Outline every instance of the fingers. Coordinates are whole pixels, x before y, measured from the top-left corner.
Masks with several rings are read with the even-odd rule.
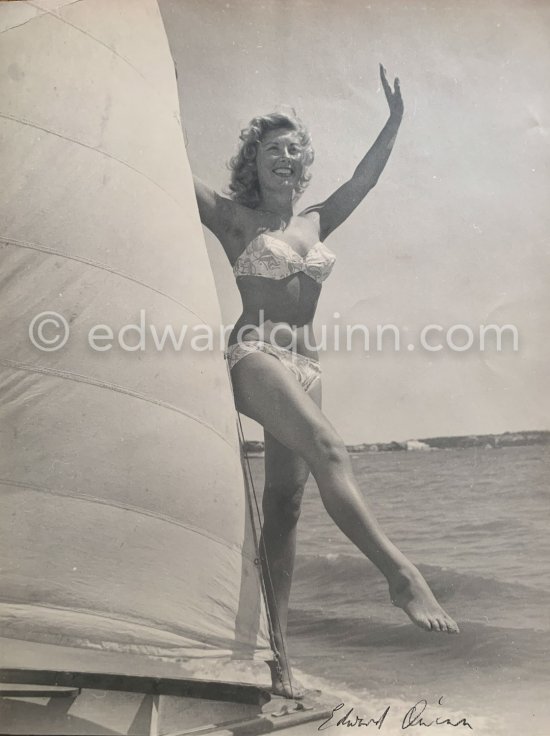
[[[386,71],[382,64],[380,64],[380,75],[381,81],[384,91],[386,95],[387,96],[392,94],[392,91],[390,86],[387,80],[386,73]]]
[[[394,97],[394,102],[402,111],[403,107],[403,100],[401,91],[399,78],[396,78],[394,84],[394,90],[395,88]]]
[[[380,76],[381,80],[386,96],[396,94],[401,97],[400,82],[398,77],[395,78],[394,83],[394,88],[393,90],[387,79],[387,72],[384,66],[379,62]]]

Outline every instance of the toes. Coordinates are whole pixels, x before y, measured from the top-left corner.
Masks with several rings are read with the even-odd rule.
[[[447,623],[447,628],[448,632],[452,634],[456,634],[460,633],[460,630],[457,624],[451,618]]]
[[[457,624],[454,621],[449,615],[445,614],[444,616],[438,618],[441,625],[441,630],[447,633],[458,633],[459,631]]]
[[[300,700],[304,698],[306,693],[306,689],[300,685],[286,681],[277,683],[272,686],[272,690],[273,694],[289,699]]]
[[[414,621],[419,627],[426,631],[432,631],[432,626],[430,621],[426,618],[418,618]]]
[[[305,695],[305,688],[298,683],[290,682],[287,689],[291,698],[296,699],[303,699]]]

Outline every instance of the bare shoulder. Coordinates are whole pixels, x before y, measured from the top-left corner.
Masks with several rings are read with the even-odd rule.
[[[321,229],[321,216],[322,204],[316,204],[302,210],[298,215],[306,224],[307,229],[312,231],[316,235],[314,236],[321,240],[323,239]]]
[[[351,182],[346,182],[335,191],[329,198],[324,201],[307,208],[300,214],[310,219],[315,222],[318,229],[319,239],[324,242],[333,231],[337,229],[362,199],[357,195]]]

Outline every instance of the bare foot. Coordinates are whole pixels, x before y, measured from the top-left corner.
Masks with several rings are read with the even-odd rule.
[[[403,609],[413,623],[425,630],[430,631],[450,633],[459,633],[459,628],[455,621],[440,606],[420,572],[413,565],[411,568],[399,571],[394,577],[388,580],[391,600],[394,605]]]
[[[303,699],[306,690],[287,672],[282,672],[276,661],[267,662],[271,671],[272,683],[272,691],[274,695],[297,700]]]

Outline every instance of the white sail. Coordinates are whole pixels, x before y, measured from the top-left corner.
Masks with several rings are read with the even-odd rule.
[[[120,653],[142,663],[152,657],[171,662],[199,658],[268,659],[272,656],[243,484],[233,402],[217,333],[214,350],[192,350],[191,339],[200,325],[219,326],[220,313],[195,202],[180,122],[174,69],[156,0],[40,0],[0,4],[0,247],[1,260],[0,413],[0,637],[26,646],[55,645],[49,669],[63,663],[54,652],[79,651],[85,668],[87,651]],[[64,317],[71,331],[64,347],[50,350],[61,333],[53,322],[34,323],[33,342],[28,335],[33,317],[51,311]],[[181,347],[154,343],[171,324],[177,342],[187,326]],[[102,338],[89,342],[90,331],[99,324]]]

